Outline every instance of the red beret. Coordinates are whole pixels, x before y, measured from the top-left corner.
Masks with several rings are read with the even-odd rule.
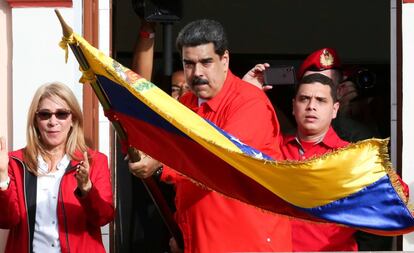
[[[321,49],[316,51],[312,53],[304,60],[297,73],[297,77],[299,81],[303,76],[305,72],[309,70],[314,71],[320,71],[330,69],[339,69],[341,68],[341,64],[338,56],[335,50],[331,48],[323,48]]]

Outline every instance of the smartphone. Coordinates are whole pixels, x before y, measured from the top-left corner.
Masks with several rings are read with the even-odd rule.
[[[296,77],[295,70],[293,66],[280,66],[276,67],[272,67],[268,68],[264,71],[264,85],[295,85],[296,83]]]

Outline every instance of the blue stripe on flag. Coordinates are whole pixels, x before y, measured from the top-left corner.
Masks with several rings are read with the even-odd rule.
[[[248,155],[259,159],[263,159],[273,161],[274,159],[262,152],[247,145],[242,142],[237,138],[221,129],[213,123],[207,120],[205,120],[209,123],[218,131],[222,134],[234,144],[244,153]]]
[[[113,110],[135,118],[161,128],[172,133],[180,135],[187,138],[190,138],[166,120],[137,98],[125,88],[115,83],[111,80],[101,75],[97,75],[102,87],[110,102]],[[243,143],[235,137],[224,131],[208,120],[204,119],[206,121],[238,147],[243,153],[260,159],[273,160],[271,157]]]
[[[103,76],[97,75],[102,87],[111,104],[112,110],[125,114],[153,125],[161,128],[172,133],[180,135],[184,137],[190,138],[166,120],[137,98],[125,88],[115,83],[111,80]]]
[[[344,198],[320,207],[301,209],[317,217],[328,220],[332,222],[336,222],[353,227],[390,231],[404,229],[414,225],[414,221],[412,215],[398,195],[391,184],[387,174],[379,180],[358,192]]]

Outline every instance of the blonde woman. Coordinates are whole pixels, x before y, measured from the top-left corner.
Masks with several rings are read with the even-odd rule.
[[[105,252],[101,238],[100,227],[108,223],[113,219],[114,213],[112,190],[108,166],[107,157],[100,153],[89,149],[85,143],[83,129],[83,119],[80,107],[72,91],[63,84],[55,82],[40,87],[36,92],[29,108],[27,126],[27,146],[22,149],[8,153],[5,139],[1,137],[0,146],[0,228],[10,229],[5,252]]]

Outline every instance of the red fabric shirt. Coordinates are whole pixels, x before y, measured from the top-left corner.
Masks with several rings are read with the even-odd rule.
[[[183,233],[185,252],[218,252],[251,251],[291,251],[291,239],[290,222],[287,218],[261,210],[257,208],[197,186],[188,180],[173,173],[168,168],[163,173],[163,179],[174,182],[176,186],[176,203],[177,211],[176,215],[177,221]],[[209,120],[249,145],[275,158],[280,158],[280,152],[276,144],[279,136],[279,125],[273,107],[264,93],[257,88],[241,80],[229,72],[222,89],[215,97],[199,106],[197,97],[191,93],[184,95],[180,101],[201,116]]]
[[[113,220],[115,210],[114,210],[111,179],[107,157],[103,154],[95,151],[89,150],[90,162],[90,178],[92,182],[92,187],[89,193],[83,198],[79,198],[75,193],[77,186],[76,178],[74,177],[75,169],[67,170],[62,178],[59,191],[58,204],[57,209],[59,237],[61,249],[61,253],[72,252],[88,253],[91,252],[104,253],[105,251],[102,241],[101,231],[101,227]],[[0,228],[10,229],[7,243],[5,253],[29,252],[33,237],[35,215],[31,216],[30,210],[36,211],[31,204],[36,205],[36,177],[27,171],[24,162],[22,149],[10,153],[9,172],[9,176],[11,180],[8,189],[4,191],[0,191]],[[70,166],[77,164],[73,159]],[[29,182],[31,177],[34,181]]]
[[[315,251],[357,251],[357,244],[354,237],[355,230],[353,229],[328,223],[314,223],[292,218],[292,229],[293,251],[300,251],[304,252]],[[331,127],[321,142],[312,145],[309,143],[304,143],[301,145],[295,136],[285,136],[281,144],[281,150],[284,158],[288,160],[302,160],[318,156],[348,145],[348,142],[341,140]]]

